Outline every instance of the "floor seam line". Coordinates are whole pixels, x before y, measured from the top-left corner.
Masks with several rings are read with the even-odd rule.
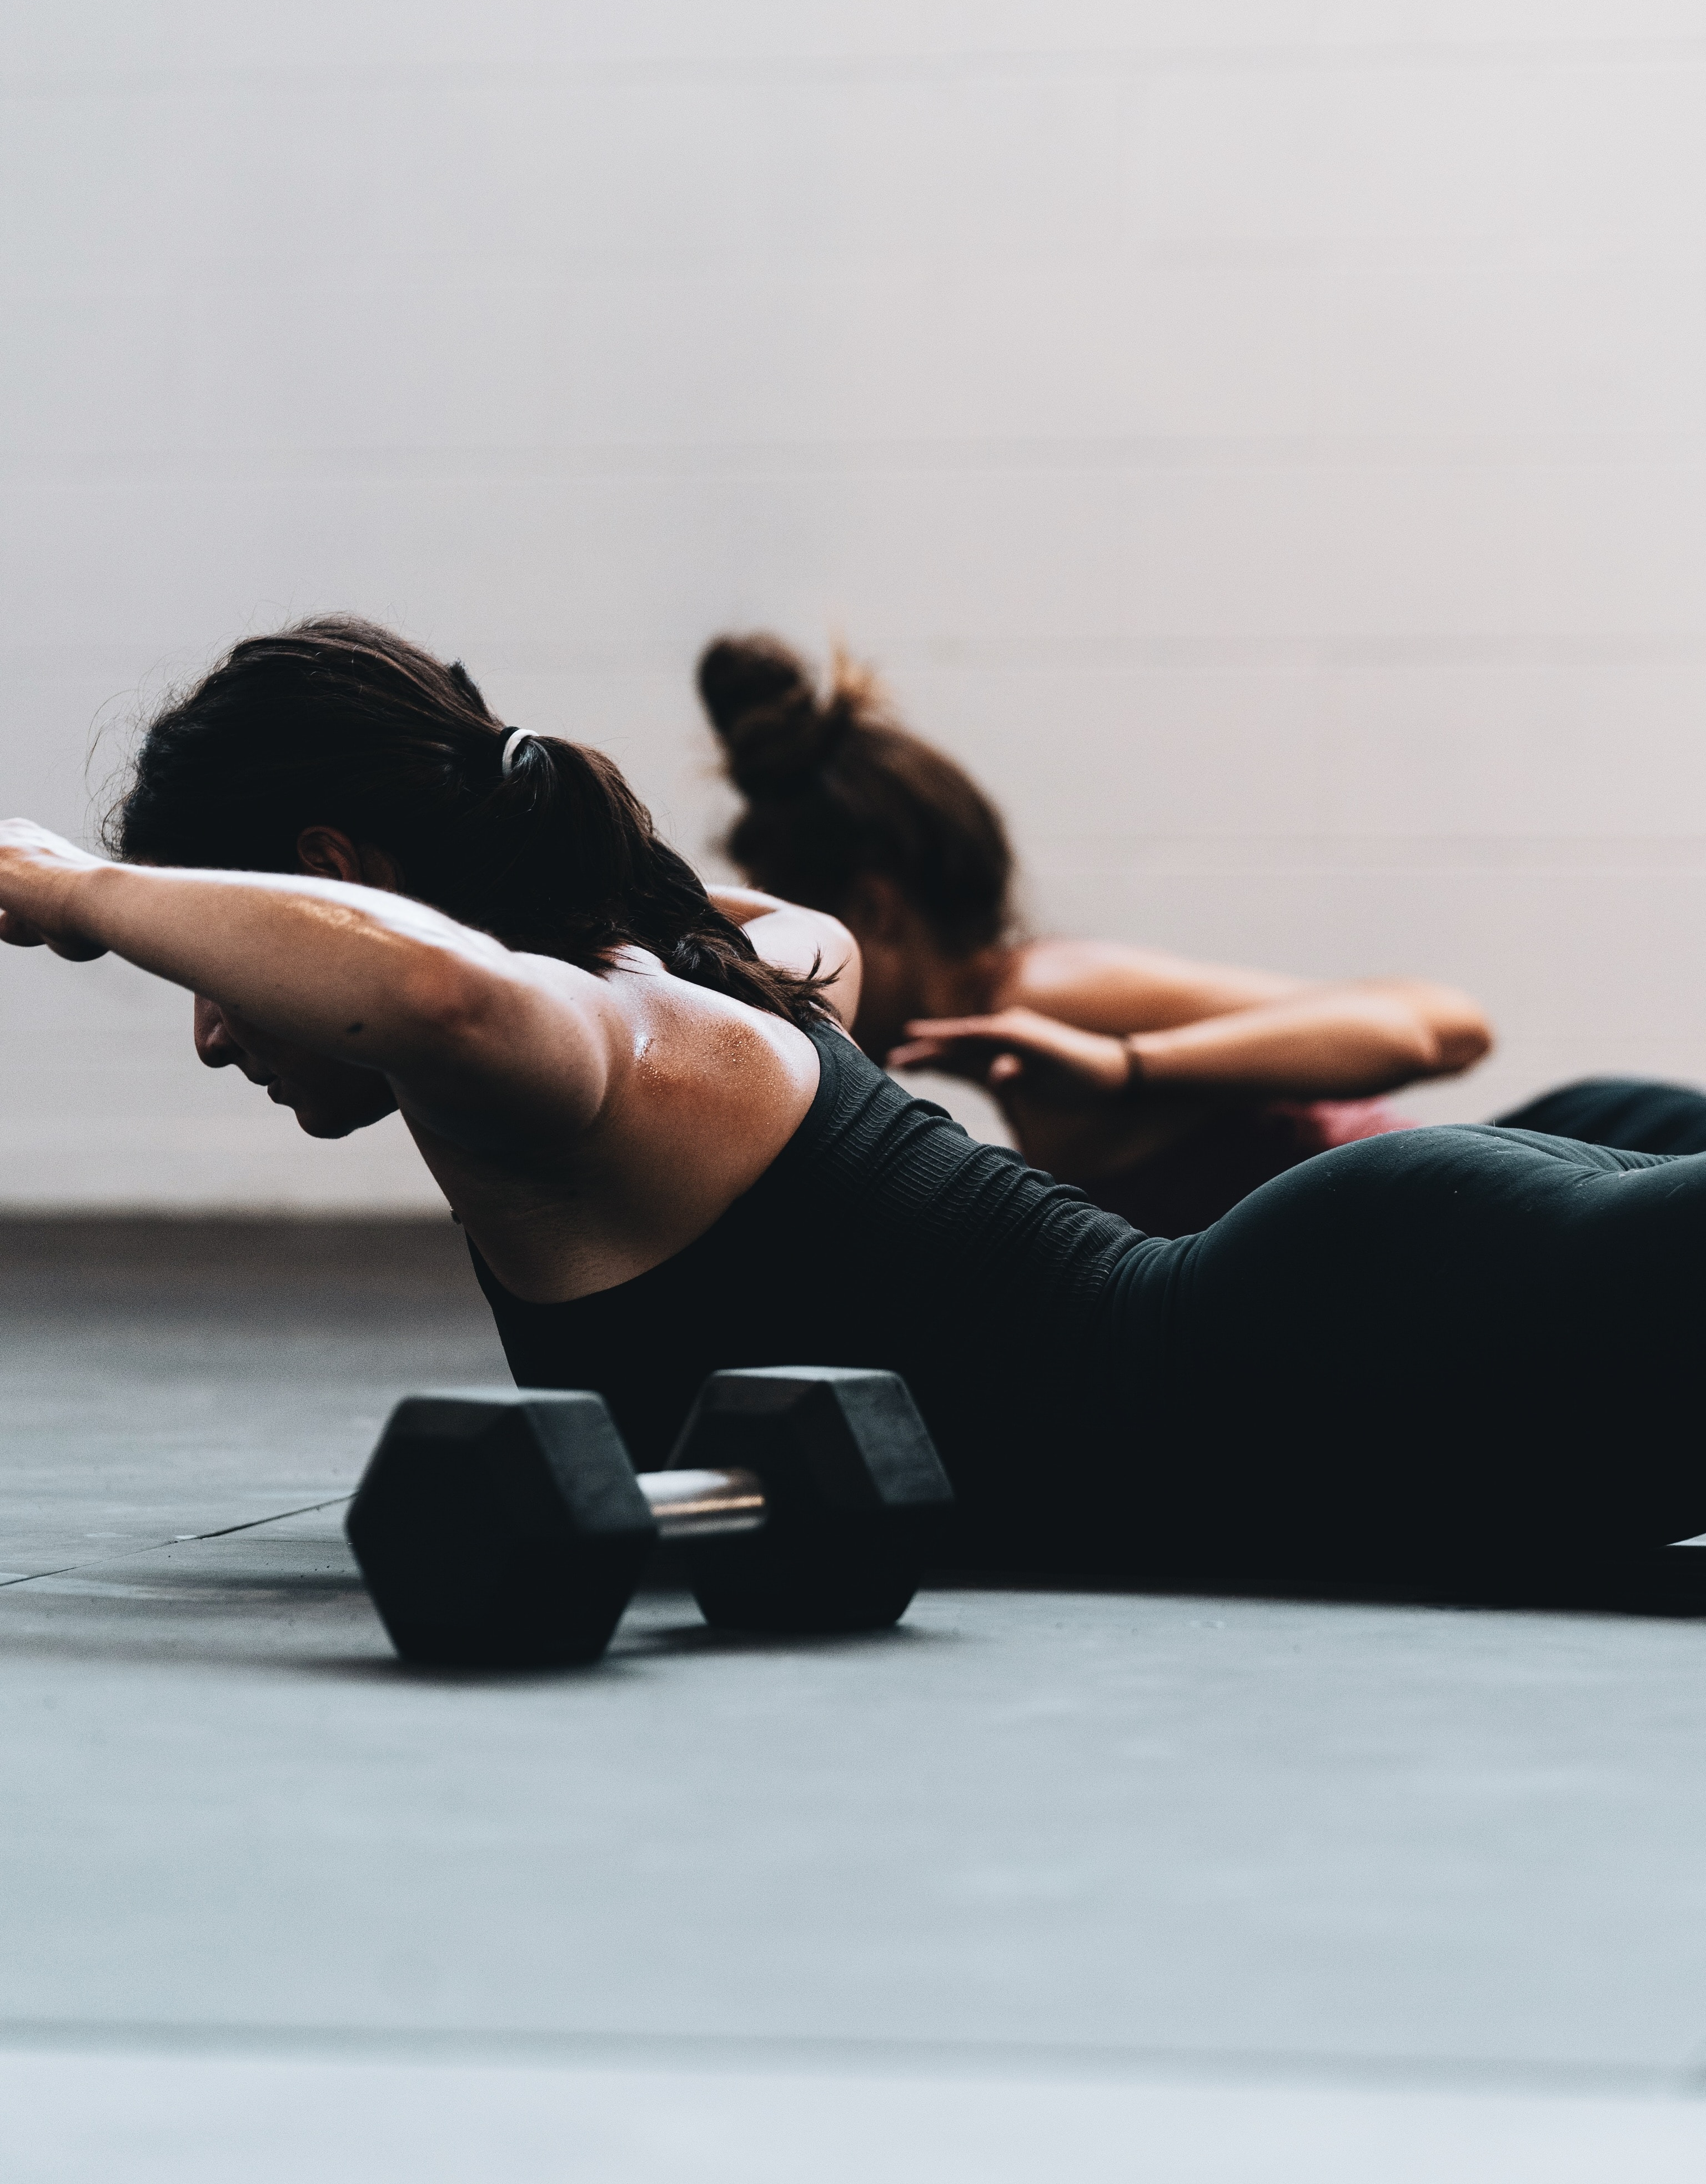
[[[504,2062],[542,2065],[609,2064],[685,2069],[745,2062],[751,2070],[900,2070],[910,2075],[969,2069],[978,2075],[1024,2066],[1040,2074],[1144,2079],[1178,2073],[1207,2081],[1256,2080],[1291,2086],[1333,2082],[1350,2089],[1565,2099],[1575,2098],[1655,2098],[1694,2105],[1706,2098],[1706,2088],[1693,2069],[1663,2065],[1522,2063],[1508,2059],[1360,2058],[1350,2055],[1021,2042],[896,2040],[833,2036],[812,2038],[503,2028],[392,2028],[293,2025],[276,2025],[15,2019],[0,2021],[0,2051],[61,2044],[90,2052],[180,2051],[237,2054],[356,2055],[370,2060]]]
[[[165,1551],[174,1545],[201,1543],[337,1506],[353,1499],[353,1494],[340,1494],[316,1502],[198,1534],[175,1535],[166,1540],[127,1548],[121,1552],[45,1570],[0,1578],[0,1589],[6,1589],[82,1570],[128,1561]]]

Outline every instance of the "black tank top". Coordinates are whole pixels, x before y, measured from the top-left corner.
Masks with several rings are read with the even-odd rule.
[[[795,1134],[757,1183],[685,1250],[633,1280],[571,1301],[541,1304],[516,1298],[474,1252],[475,1266],[518,1385],[594,1389],[605,1396],[638,1467],[661,1467],[704,1377],[720,1368],[811,1362],[890,1368],[906,1379],[956,1485],[962,1546],[971,1553],[1034,1554],[1057,1523],[1081,1539],[1086,1518],[1082,1499],[1106,1464],[1129,1474],[1140,1391],[1148,1402],[1160,1362],[1158,1313],[1130,1310],[1131,1293],[1158,1291],[1134,1262],[1174,1250],[1028,1166],[1012,1150],[975,1141],[939,1106],[909,1095],[837,1030],[817,1025],[808,1032],[821,1059],[818,1089]],[[1035,1510],[1038,1537],[1013,1538],[1014,1513]]]

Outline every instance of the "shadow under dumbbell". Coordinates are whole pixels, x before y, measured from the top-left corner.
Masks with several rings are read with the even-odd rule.
[[[633,1635],[611,1657],[620,1658],[620,1652],[677,1655],[748,1654],[758,1653],[819,1656],[936,1643],[945,1634],[921,1631],[901,1624],[867,1631],[789,1634],[733,1632],[684,1621],[680,1626]]]
[[[832,1653],[873,1651],[886,1646],[934,1642],[951,1635],[920,1629],[907,1615],[894,1624],[861,1630],[813,1632],[743,1631],[713,1626],[704,1620],[682,1575],[680,1551],[665,1545],[657,1554],[605,1658],[607,1662],[675,1655]]]
[[[347,1681],[404,1686],[483,1690],[573,1685],[608,1679],[624,1667],[620,1655],[609,1655],[594,1663],[523,1667],[454,1667],[410,1662],[392,1655],[352,1655],[320,1658],[293,1664],[304,1673]]]

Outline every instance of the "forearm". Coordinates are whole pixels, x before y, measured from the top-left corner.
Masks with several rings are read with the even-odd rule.
[[[387,1071],[408,1067],[476,984],[498,967],[501,947],[417,902],[364,887],[294,877],[161,869],[96,863],[72,880],[71,907],[77,926],[94,940],[151,973],[211,999],[279,1037]]]
[[[1146,1084],[1208,1092],[1239,1091],[1273,1097],[1365,1097],[1464,1068],[1486,1050],[1490,1037],[1474,1004],[1443,988],[1370,985],[1312,989],[1278,1001],[1163,1031],[1135,1034],[1124,1041],[1137,1079]]]

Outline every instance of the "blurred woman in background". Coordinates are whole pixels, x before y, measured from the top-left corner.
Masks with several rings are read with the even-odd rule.
[[[1106,941],[1023,938],[1013,912],[1014,857],[1000,811],[961,766],[900,724],[873,673],[838,655],[824,694],[801,659],[773,637],[720,637],[701,655],[697,685],[744,807],[727,840],[728,853],[755,888],[836,916],[858,939],[865,972],[854,1034],[869,1056],[897,1067],[928,1066],[983,1085],[995,1100],[1024,1157],[1151,1234],[1174,1237],[1201,1230],[1263,1183],[1324,1150],[1413,1126],[1382,1095],[1469,1068],[1491,1050],[1492,1030],[1477,1003],[1452,987],[1408,977],[1318,983]],[[1597,1080],[1547,1095],[1502,1122],[1590,1142],[1665,1152],[1706,1150],[1706,1099],[1684,1089],[1629,1080]]]

